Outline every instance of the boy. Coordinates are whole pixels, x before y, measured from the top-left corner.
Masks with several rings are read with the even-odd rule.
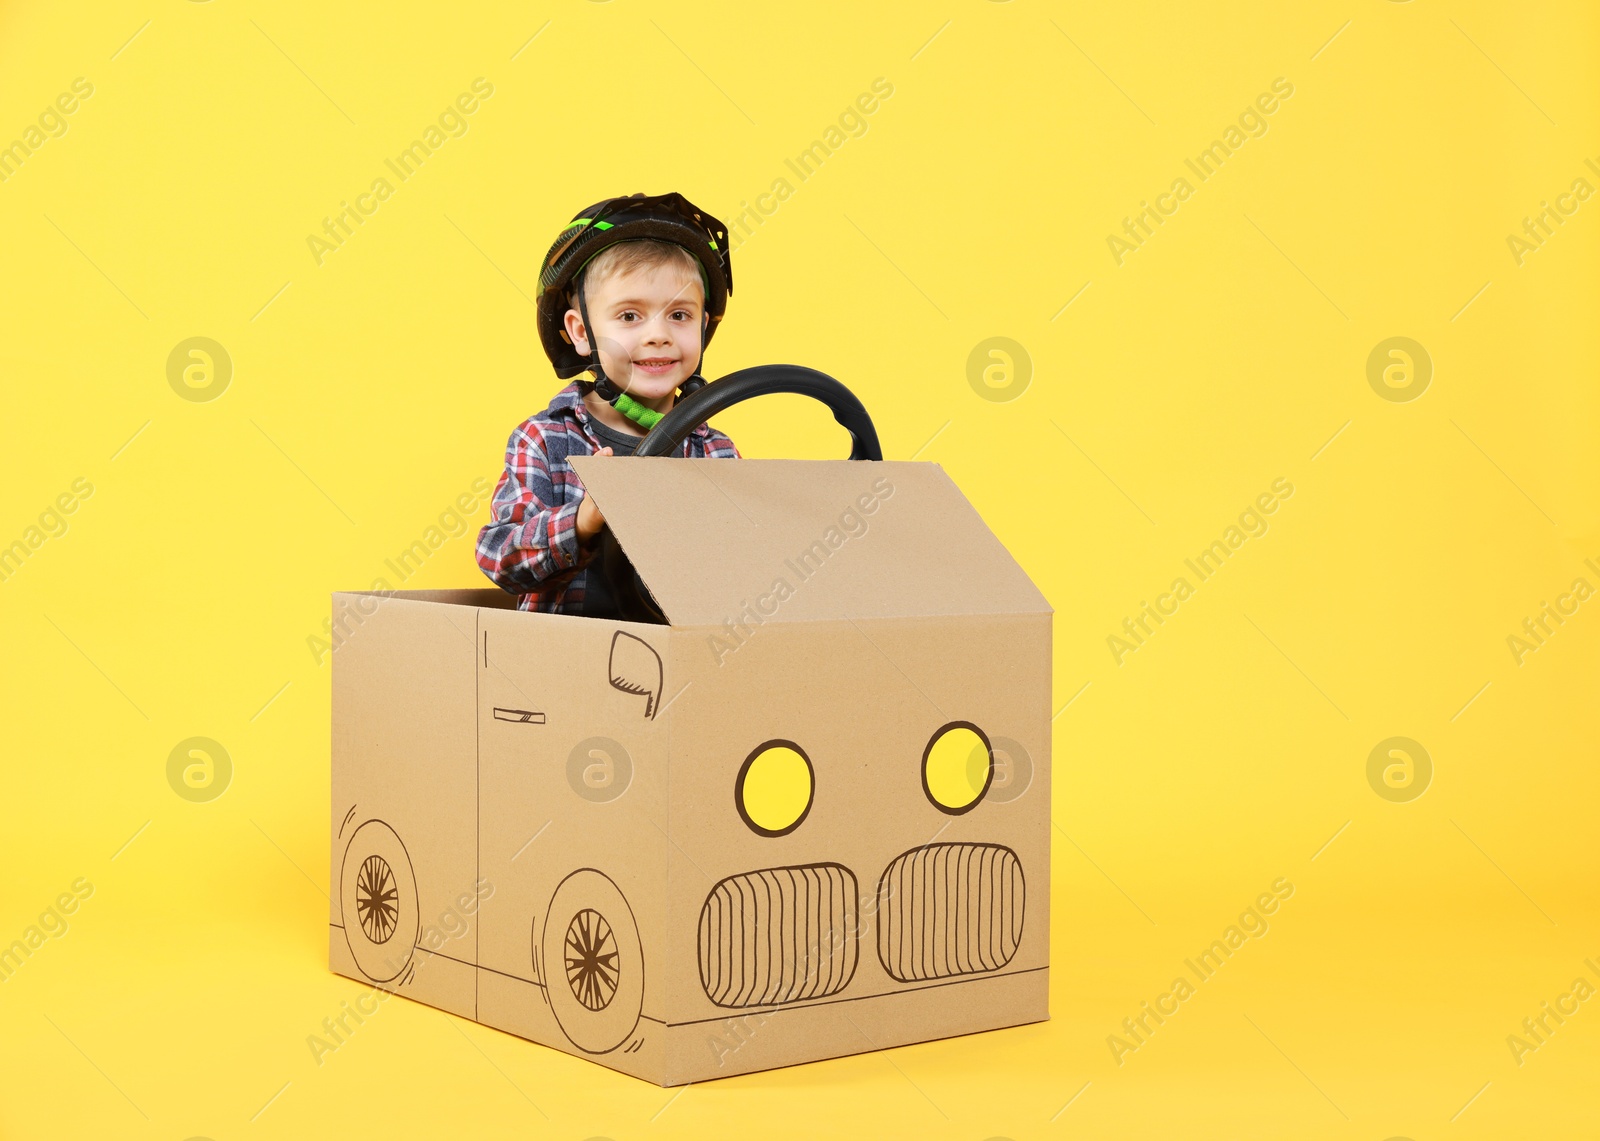
[[[603,519],[567,461],[574,454],[627,455],[676,400],[704,384],[699,374],[704,352],[724,314],[732,286],[725,226],[675,193],[647,198],[641,194],[606,200],[583,211],[559,234],[542,267],[536,304],[540,338],[559,378],[572,380],[543,411],[524,421],[510,434],[503,473],[492,498],[492,521],[480,530],[475,556],[483,572],[505,591],[519,594],[518,609],[606,616],[616,613],[606,581],[590,567]],[[689,435],[678,455],[694,458],[740,458],[729,437],[702,423]]]

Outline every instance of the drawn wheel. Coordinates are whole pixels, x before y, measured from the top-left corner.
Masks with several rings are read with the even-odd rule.
[[[341,915],[348,945],[361,972],[374,982],[390,982],[403,972],[413,956],[419,928],[419,912],[414,872],[406,849],[393,829],[380,820],[369,820],[356,829],[348,844],[341,869],[340,892]]]
[[[586,1009],[597,1012],[605,1009],[615,995],[620,981],[617,947],[613,932],[603,916],[591,909],[584,909],[574,917],[568,929],[565,942],[565,966],[567,981],[575,996]]]
[[[357,913],[363,933],[374,943],[385,943],[393,936],[398,919],[398,891],[392,869],[381,856],[375,854],[367,857],[358,873],[356,883],[356,901]]]
[[[626,1042],[637,1025],[642,1007],[644,972],[642,949],[634,917],[622,893],[608,877],[592,869],[581,869],[568,876],[555,891],[545,917],[541,945],[547,995],[559,1026],[577,1048],[593,1054],[605,1054]]]

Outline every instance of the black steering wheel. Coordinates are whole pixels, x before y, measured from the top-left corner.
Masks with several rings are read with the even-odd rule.
[[[755,396],[784,392],[807,395],[826,405],[852,438],[851,460],[882,461],[882,452],[872,420],[859,399],[839,381],[819,371],[795,365],[777,364],[741,369],[684,397],[651,429],[632,455],[639,457],[675,456],[691,432],[714,415]],[[601,529],[598,548],[589,568],[598,569],[610,590],[614,606],[611,612],[584,611],[592,616],[664,624],[669,621],[622,550],[609,525]]]

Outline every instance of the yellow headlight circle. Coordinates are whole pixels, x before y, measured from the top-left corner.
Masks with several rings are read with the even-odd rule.
[[[746,759],[736,780],[735,801],[740,815],[752,829],[762,835],[772,837],[784,835],[798,827],[809,811],[814,797],[814,774],[810,760],[797,743],[786,740],[771,740],[757,747]]]
[[[971,810],[988,790],[993,776],[993,755],[991,743],[981,729],[971,722],[957,721],[942,726],[933,735],[924,753],[922,765],[923,788],[930,801],[940,810],[950,814],[959,814]]]

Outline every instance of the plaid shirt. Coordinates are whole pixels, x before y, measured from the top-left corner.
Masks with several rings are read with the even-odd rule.
[[[546,410],[527,419],[510,433],[504,469],[492,498],[492,521],[480,530],[476,548],[477,564],[491,580],[507,592],[519,594],[518,609],[581,614],[588,570],[596,545],[580,545],[575,527],[578,508],[586,493],[567,457],[597,453],[603,446],[593,429],[576,380],[557,393]],[[742,458],[731,438],[703,423],[690,433],[678,454],[687,458]]]

